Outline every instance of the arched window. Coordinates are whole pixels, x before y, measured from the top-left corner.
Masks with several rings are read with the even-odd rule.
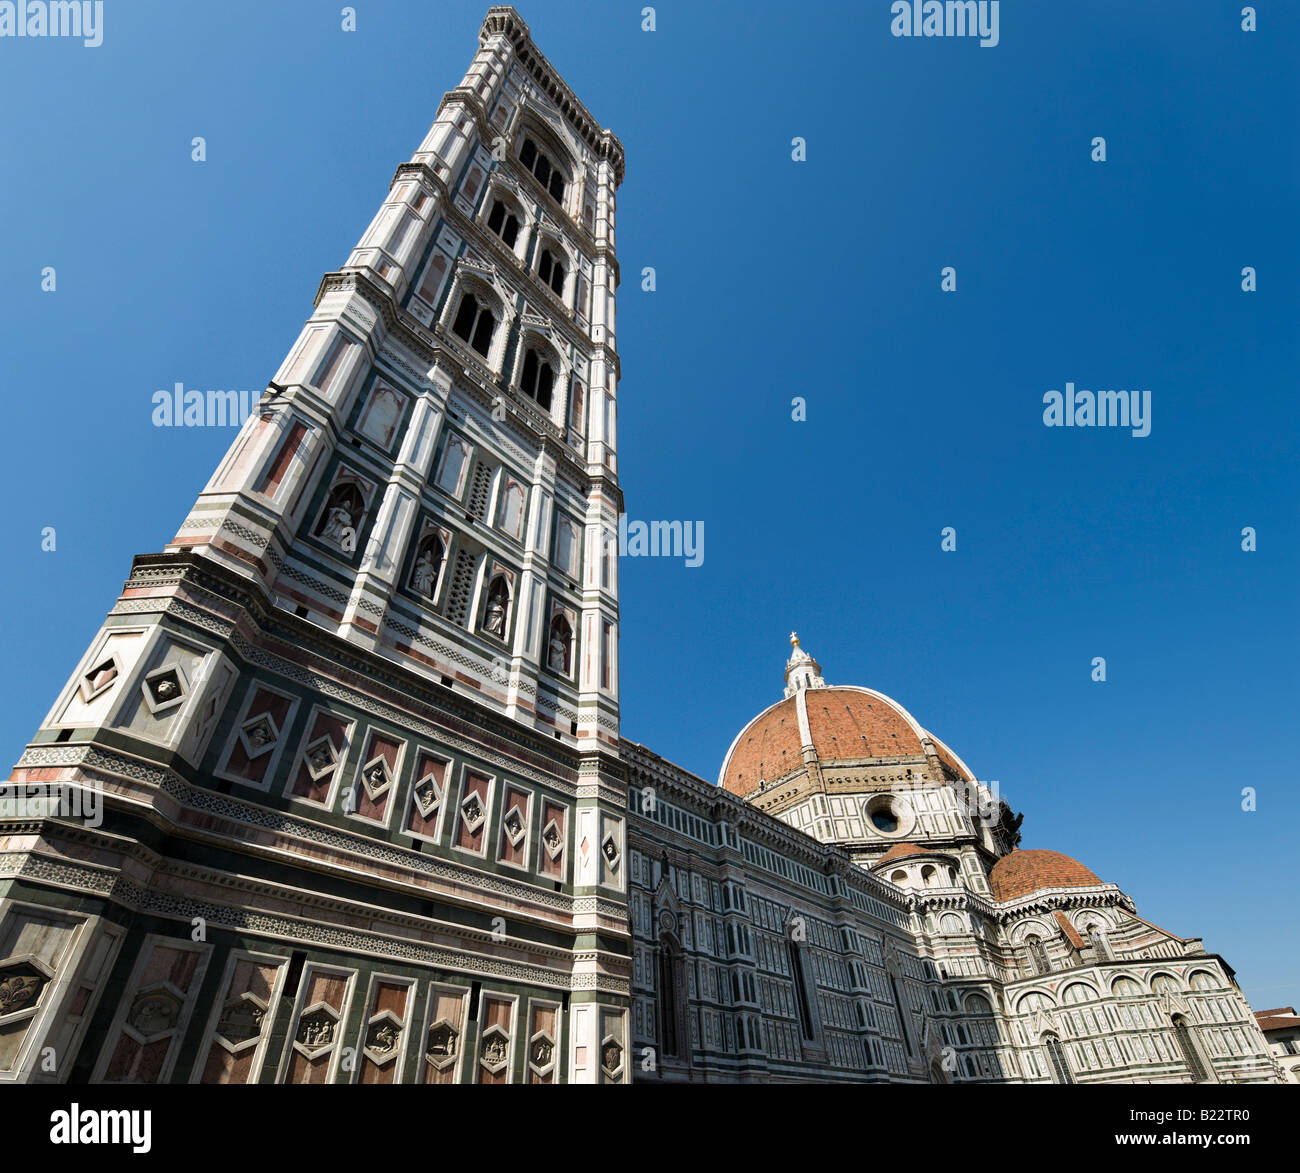
[[[551,669],[566,676],[571,672],[572,645],[573,637],[572,628],[564,614],[560,613],[554,616],[551,623],[548,650],[548,663]]]
[[[567,522],[561,520],[557,527],[555,547],[555,560],[557,568],[572,577],[576,577],[577,571],[576,558],[578,542],[575,528]]]
[[[1096,995],[1092,988],[1085,983],[1076,982],[1066,987],[1061,996],[1064,1003],[1069,1004],[1077,1004],[1093,1000]]]
[[[1111,986],[1111,992],[1113,996],[1120,997],[1138,996],[1144,993],[1141,987],[1134,979],[1126,976],[1115,978]]]
[[[515,538],[519,538],[522,530],[524,511],[524,496],[522,488],[516,483],[508,482],[501,499],[499,524],[501,529]]]
[[[1219,988],[1218,984],[1210,973],[1203,970],[1199,970],[1190,975],[1189,982],[1192,989],[1197,990],[1213,990]]]
[[[336,544],[347,553],[355,551],[357,534],[364,512],[364,502],[358,487],[350,481],[342,481],[331,490],[315,531],[316,536]]]
[[[1050,997],[1041,991],[1030,991],[1021,997],[1016,1006],[1016,1012],[1021,1014],[1050,1009],[1054,1006]]]
[[[905,886],[908,878],[905,870],[900,869],[893,872],[890,878],[893,883],[900,886]]]
[[[466,291],[462,297],[461,302],[452,326],[452,332],[469,344],[474,350],[484,357],[488,356],[496,320],[487,304],[481,304],[472,292]]]
[[[520,382],[521,390],[546,410],[550,410],[554,377],[554,373],[550,363],[541,357],[536,349],[530,347],[525,353]]]
[[[563,201],[565,192],[565,176],[553,163],[550,157],[537,144],[532,138],[526,138],[520,153],[520,162],[557,201]]]
[[[892,998],[899,1018],[900,1026],[908,1056],[912,1056],[915,1054],[906,1010],[900,997],[895,978],[892,972],[887,972],[887,976]]]
[[[794,940],[787,940],[787,946],[796,999],[796,1003],[802,1036],[805,1041],[812,1042],[815,1038],[811,1007],[803,964],[802,952]]]
[[[436,596],[437,586],[445,556],[445,548],[440,536],[435,533],[424,538],[419,545],[411,576],[411,586],[418,593],[431,600]]]
[[[1073,1080],[1063,1047],[1058,1037],[1054,1034],[1046,1034],[1041,1038],[1049,1060],[1049,1069],[1055,1082],[1059,1084],[1073,1084]]]
[[[444,452],[441,466],[437,478],[437,484],[446,491],[454,496],[459,496],[462,485],[464,471],[468,460],[469,452],[468,446],[459,440],[453,439],[448,441]]]
[[[660,937],[658,963],[658,1004],[661,1048],[666,1057],[678,1057],[680,1053],[680,1038],[678,1008],[678,978],[680,961],[672,939],[666,933]]]
[[[1051,970],[1049,957],[1041,937],[1034,934],[1026,938],[1025,943],[1030,962],[1036,974],[1048,974]]]
[[[1101,961],[1110,961],[1112,957],[1107,939],[1103,928],[1095,922],[1090,924],[1087,929],[1088,938],[1093,947],[1096,960]]]
[[[502,199],[496,198],[489,214],[487,223],[490,230],[499,236],[509,248],[514,249],[517,240],[520,226],[518,217]]]
[[[935,867],[927,865],[922,868],[921,873],[922,883],[926,886],[935,886],[937,874]]]
[[[565,267],[550,248],[543,248],[538,268],[538,274],[541,280],[545,284],[558,296],[563,296],[566,273]]]
[[[1195,1043],[1189,1024],[1183,1015],[1179,1014],[1172,1017],[1175,1036],[1184,1061],[1190,1072],[1194,1083],[1209,1082],[1209,1076]]]
[[[953,935],[964,933],[965,929],[960,917],[952,913],[945,913],[940,918],[940,932],[947,935]]]
[[[968,1015],[975,1016],[991,1016],[993,1011],[991,1002],[984,995],[977,993],[972,993],[965,998],[965,1010]]]
[[[504,575],[497,575],[492,580],[489,587],[484,615],[483,630],[501,639],[505,639],[508,625],[510,601],[510,593],[508,584]]]
[[[1180,986],[1176,979],[1170,975],[1161,973],[1154,976],[1151,980],[1151,986],[1153,993],[1162,995],[1176,993],[1180,990]]]

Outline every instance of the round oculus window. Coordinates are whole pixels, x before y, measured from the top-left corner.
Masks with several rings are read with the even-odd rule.
[[[899,826],[899,820],[892,810],[886,807],[881,807],[871,812],[870,817],[872,824],[880,831],[884,833],[893,833],[897,831]]]

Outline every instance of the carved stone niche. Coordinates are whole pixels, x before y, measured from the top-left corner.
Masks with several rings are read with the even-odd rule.
[[[602,1070],[609,1078],[617,1078],[623,1068],[623,1049],[620,1043],[612,1036],[606,1036],[601,1047]]]
[[[426,1058],[438,1071],[444,1070],[454,1063],[458,1053],[459,1033],[447,1019],[440,1019],[429,1029],[426,1050]]]
[[[35,1008],[39,1003],[44,990],[52,975],[28,956],[9,959],[0,970],[0,1018]]]
[[[260,1038],[267,1010],[267,1004],[253,994],[246,992],[226,1002],[216,1028],[215,1039],[228,1050],[235,1052],[256,1044]]]
[[[338,1016],[328,1004],[321,1002],[310,1007],[301,1015],[295,1035],[295,1046],[310,1058],[329,1050],[335,1042],[338,1026]]]
[[[172,1031],[180,1018],[184,1003],[182,996],[172,988],[157,986],[140,992],[134,1000],[127,1015],[126,1025],[143,1043]]]
[[[500,1026],[491,1026],[484,1032],[480,1046],[480,1064],[492,1074],[500,1073],[506,1066],[509,1054],[509,1037]]]

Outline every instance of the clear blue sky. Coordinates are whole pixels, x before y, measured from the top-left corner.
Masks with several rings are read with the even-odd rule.
[[[712,780],[737,729],[779,695],[788,632],[796,627],[832,682],[870,685],[896,697],[1025,812],[1025,845],[1065,850],[1132,894],[1146,917],[1225,954],[1257,1007],[1300,1002],[1296,913],[1297,611],[1297,33],[1290,5],[1261,3],[1260,32],[1241,33],[1236,1],[1001,3],[1001,43],[891,37],[888,2],[657,4],[658,32],[641,32],[640,3],[544,2],[520,7],[543,51],[628,150],[620,205],[621,472],[631,518],[704,521],[704,566],[643,558],[623,561],[623,732]],[[357,33],[339,31],[339,2],[184,4],[109,0],[102,48],[57,41],[0,41],[1,380],[8,400],[5,747],[14,761],[119,591],[133,554],[163,547],[234,433],[150,426],[150,395],[163,386],[262,389],[298,332],[321,274],[341,264],[472,55],[485,4],[359,2]],[[1043,427],[1042,395],[1068,382],[1152,390],[1152,434]],[[957,268],[958,292],[939,291],[942,266]],[[941,527],[957,528],[958,552],[940,552]],[[1259,292],[1240,291],[1244,265],[1258,268]],[[39,291],[44,265],[57,267],[57,293]],[[41,527],[57,527],[57,552],[40,551]],[[1258,812],[1241,812],[1244,785],[1258,787]],[[639,291],[644,265],[657,268],[658,292]],[[1093,136],[1106,136],[1109,161],[1090,161]],[[190,161],[193,136],[207,138],[208,162]],[[792,137],[807,138],[808,162],[791,162]],[[1092,657],[1106,657],[1108,682],[1090,681]],[[807,397],[808,421],[791,421],[793,396]],[[1239,548],[1246,525],[1258,529],[1258,552]]]

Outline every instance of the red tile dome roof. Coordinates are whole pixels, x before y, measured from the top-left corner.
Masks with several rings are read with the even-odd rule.
[[[925,853],[930,853],[931,849],[905,842],[901,842],[896,844],[881,856],[873,866],[879,866],[900,858]]]
[[[1014,851],[998,860],[990,871],[989,880],[994,900],[1003,903],[1042,889],[1064,887],[1082,887],[1098,885],[1103,883],[1091,870],[1069,856],[1050,850],[1035,849]]]
[[[773,782],[804,765],[803,746],[810,745],[820,762],[926,757],[923,740],[930,742],[942,762],[961,778],[974,779],[955,754],[921,727],[902,706],[883,694],[864,688],[842,686],[800,688],[795,694],[770,707],[744,727],[725,757],[718,784],[740,797],[758,790],[760,781]]]

